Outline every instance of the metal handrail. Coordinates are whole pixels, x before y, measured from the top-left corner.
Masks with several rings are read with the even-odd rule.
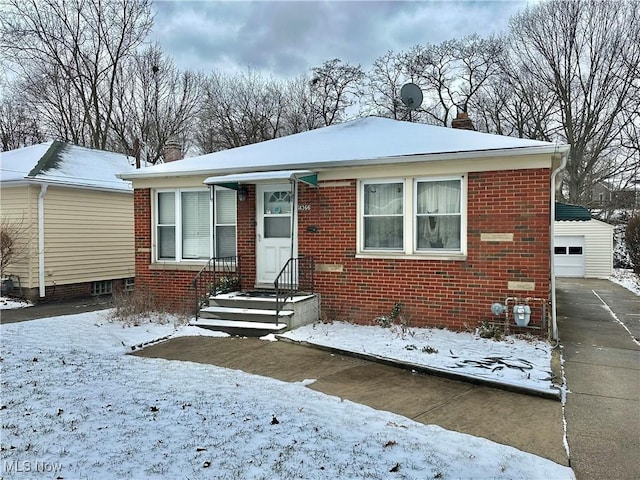
[[[276,301],[276,325],[279,324],[280,312],[288,298],[292,298],[295,293],[303,293],[314,294],[314,275],[315,263],[313,257],[301,256],[297,258],[293,257],[289,258],[279,273],[274,282]]]
[[[210,296],[238,290],[241,288],[241,279],[240,256],[229,256],[225,257],[213,257],[209,259],[207,263],[195,276],[192,281],[195,297],[195,320],[199,318],[200,309],[207,303]]]

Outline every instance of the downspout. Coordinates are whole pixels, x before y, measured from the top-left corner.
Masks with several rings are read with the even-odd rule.
[[[44,198],[47,192],[48,184],[42,184],[38,198],[38,265],[39,287],[39,297],[44,298],[46,293],[45,282],[45,267],[44,244],[45,237],[44,234]]]
[[[551,304],[552,328],[551,336],[553,340],[558,340],[557,314],[556,311],[556,293],[555,270],[554,248],[555,234],[555,214],[556,192],[556,179],[558,174],[565,168],[569,152],[567,151],[560,154],[560,165],[554,169],[551,176],[551,189],[550,242],[550,262]],[[557,155],[553,155],[552,161],[557,159]]]

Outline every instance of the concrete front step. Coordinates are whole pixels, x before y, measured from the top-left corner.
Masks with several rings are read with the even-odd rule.
[[[252,337],[262,336],[271,333],[282,333],[288,329],[288,325],[281,321],[277,324],[273,322],[268,323],[264,322],[247,321],[200,318],[201,319],[191,321],[190,325],[212,330],[224,332],[233,335]]]
[[[258,294],[252,294],[245,292],[233,292],[226,294],[220,294],[215,296],[211,296],[209,303],[211,306],[215,306],[267,310],[265,309],[276,310],[276,300],[275,295],[270,292],[266,292],[262,295]],[[280,308],[293,309],[295,304],[302,303],[314,298],[314,295],[296,295],[280,302]]]
[[[203,307],[200,311],[200,317],[234,321],[261,322],[270,322],[275,323],[276,315],[275,310],[267,309],[243,308],[220,306]],[[294,315],[294,310],[283,310],[279,312],[280,321],[285,321]]]

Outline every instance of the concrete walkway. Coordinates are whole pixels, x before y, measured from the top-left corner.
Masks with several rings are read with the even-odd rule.
[[[38,304],[30,307],[12,309],[0,310],[0,323],[11,323],[58,316],[69,315],[111,308],[113,305],[110,295],[103,297],[93,297],[66,302],[55,302]]]
[[[631,480],[640,479],[640,346],[633,339],[640,339],[640,297],[607,280],[559,279],[557,283],[558,323],[565,364],[565,375],[569,392],[566,399],[565,412],[567,423],[567,437],[570,453],[570,464],[579,480],[602,479]]]
[[[394,412],[425,424],[435,424],[447,429],[493,440],[549,459],[563,465],[569,465],[563,442],[562,403],[557,401],[434,376],[418,374],[399,368],[286,342],[272,342],[251,338],[180,337],[142,349],[134,355],[205,363],[271,377],[288,382],[299,382],[306,379],[316,379],[309,388],[378,409]]]

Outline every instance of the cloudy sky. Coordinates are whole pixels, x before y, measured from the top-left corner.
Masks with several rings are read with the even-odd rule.
[[[275,1],[155,0],[153,7],[155,14],[153,36],[172,57],[178,66],[208,72],[215,69],[231,72],[249,67],[282,78],[292,77],[333,58],[368,68],[375,59],[390,50],[403,51],[417,44],[437,43],[475,33],[484,36],[506,32],[510,16],[524,8],[530,0],[350,1]]]

